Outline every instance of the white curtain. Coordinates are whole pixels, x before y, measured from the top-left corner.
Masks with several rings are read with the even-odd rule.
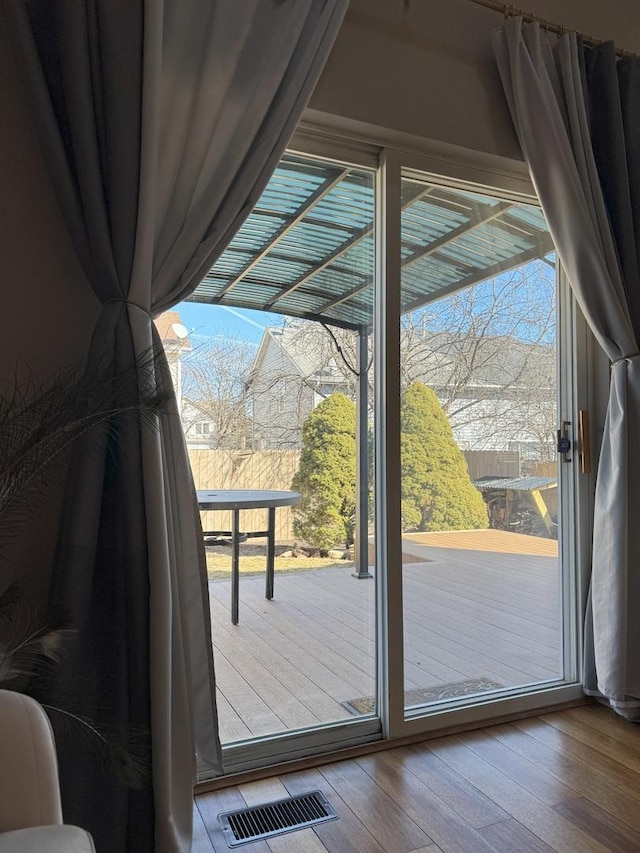
[[[564,34],[553,48],[537,24],[524,26],[520,18],[510,18],[495,32],[493,42],[498,66],[518,137],[561,261],[582,310],[594,334],[611,361],[611,386],[596,485],[591,586],[586,620],[584,685],[587,692],[606,698],[619,713],[631,718],[640,718],[640,623],[637,617],[640,606],[640,540],[635,532],[640,501],[640,358],[618,256],[593,152],[585,95],[586,82],[578,37],[573,33]]]
[[[160,345],[151,318],[189,295],[226,246],[256,202],[291,135],[327,57],[346,10],[347,0],[179,0],[58,0],[6,0],[3,10],[61,210],[91,287],[102,306],[89,355],[89,365],[112,359],[116,373]],[[94,705],[109,706],[123,725],[150,725],[152,780],[147,793],[108,791],[116,786],[86,767],[78,743],[60,741],[65,818],[85,826],[95,835],[99,852],[189,850],[196,749],[201,763],[221,773],[215,701],[206,570],[198,510],[175,400],[155,431],[126,433],[96,461],[96,449],[75,456],[53,592],[57,605],[72,608],[80,639],[60,674],[70,684],[86,677]],[[158,387],[173,398],[164,357],[160,354],[154,371]]]

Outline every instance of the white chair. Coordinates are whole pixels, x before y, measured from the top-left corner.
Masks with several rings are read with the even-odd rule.
[[[0,853],[96,853],[90,833],[77,827],[63,824],[55,744],[49,719],[40,705],[31,698],[16,692],[0,690]]]

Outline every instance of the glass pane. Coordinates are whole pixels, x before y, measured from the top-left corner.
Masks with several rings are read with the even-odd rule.
[[[558,544],[558,477],[555,445],[557,384],[556,377],[556,270],[552,244],[540,209],[466,191],[454,190],[406,177],[402,189],[401,427],[405,690],[405,709],[562,679]]]
[[[177,307],[179,322],[192,330],[180,359],[180,407],[197,489],[228,497],[230,490],[243,490],[245,500],[275,491],[300,493],[302,503],[275,507],[273,598],[267,598],[265,569],[269,561],[268,518],[266,507],[240,510],[238,621],[232,623],[233,511],[202,512],[208,570],[221,737],[224,744],[361,718],[375,713],[375,587],[368,570],[374,479],[368,457],[371,440],[373,401],[369,348],[373,320],[374,210],[374,172],[332,162],[286,154],[249,218],[189,301]]]

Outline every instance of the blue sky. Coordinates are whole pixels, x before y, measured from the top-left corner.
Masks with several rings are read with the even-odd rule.
[[[192,341],[209,337],[228,337],[258,343],[262,336],[262,331],[266,326],[275,325],[281,325],[282,319],[280,315],[265,312],[246,309],[230,308],[191,302],[182,302],[172,309],[180,314],[182,322],[189,331]]]

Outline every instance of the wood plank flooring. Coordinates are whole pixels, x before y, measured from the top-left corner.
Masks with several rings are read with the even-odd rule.
[[[230,624],[230,581],[209,583],[221,735],[224,743],[347,718],[351,715],[342,703],[374,695],[375,650],[374,643],[375,581],[354,579],[349,567],[276,575],[274,600],[264,600],[264,576],[240,578],[240,624]],[[499,531],[476,531],[472,533],[424,534],[408,538],[404,545],[421,561],[403,565],[405,612],[405,691],[419,691],[485,678],[506,688],[560,678],[560,613],[557,557],[552,552],[558,543]]]
[[[239,848],[254,853],[460,853],[599,853],[603,851],[640,852],[640,726],[622,720],[609,710],[595,704],[386,751],[196,796],[194,815],[194,853],[222,853],[229,850],[216,821],[219,812],[320,788],[339,815],[339,820]]]

